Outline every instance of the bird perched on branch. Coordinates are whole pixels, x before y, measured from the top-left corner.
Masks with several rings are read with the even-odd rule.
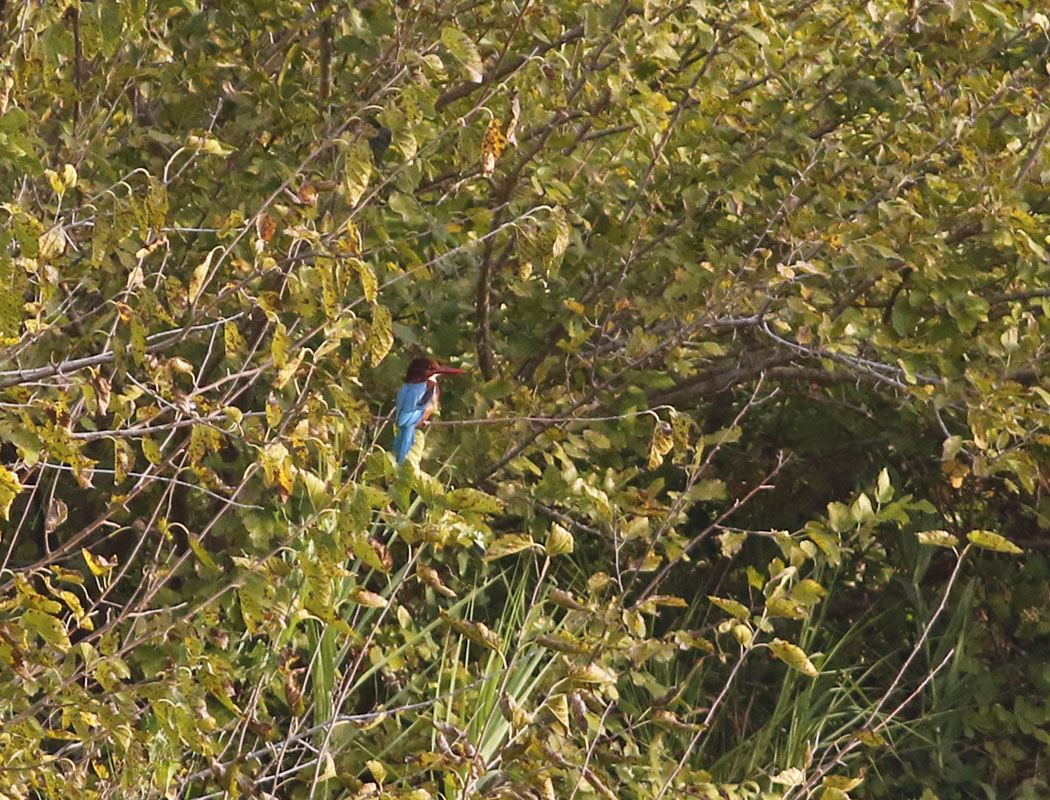
[[[396,460],[399,464],[405,460],[414,443],[417,425],[425,425],[438,406],[439,390],[437,376],[443,374],[463,374],[466,370],[440,365],[434,360],[427,357],[417,357],[409,364],[404,383],[398,393],[396,401],[395,418],[397,431],[394,442],[394,449]]]

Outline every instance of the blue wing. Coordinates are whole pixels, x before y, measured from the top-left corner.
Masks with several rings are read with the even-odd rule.
[[[395,414],[397,433],[394,444],[395,456],[398,463],[405,460],[414,443],[416,426],[421,422],[434,394],[434,387],[428,382],[404,383],[397,396]]]

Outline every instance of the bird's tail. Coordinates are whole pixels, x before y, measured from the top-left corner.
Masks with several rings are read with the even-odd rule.
[[[395,456],[397,463],[403,462],[407,457],[414,443],[416,427],[415,425],[407,425],[400,428],[395,436],[394,445]]]

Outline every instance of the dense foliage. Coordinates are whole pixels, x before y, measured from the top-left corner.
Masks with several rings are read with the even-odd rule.
[[[781,798],[1038,798],[1050,794],[1050,605],[1047,378],[1050,19],[1024,0],[751,0],[439,3],[380,0],[0,0],[0,439],[0,797]],[[443,419],[428,427],[405,466],[393,464],[387,415],[408,360],[423,352],[472,371],[444,379]]]

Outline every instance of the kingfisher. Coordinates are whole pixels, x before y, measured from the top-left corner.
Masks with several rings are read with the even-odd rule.
[[[443,374],[463,374],[466,370],[440,365],[434,359],[427,357],[418,357],[413,359],[408,368],[405,379],[396,399],[395,419],[397,430],[394,442],[394,449],[396,460],[399,464],[405,460],[414,443],[416,428],[421,424],[425,425],[438,406],[439,392],[437,376]]]

